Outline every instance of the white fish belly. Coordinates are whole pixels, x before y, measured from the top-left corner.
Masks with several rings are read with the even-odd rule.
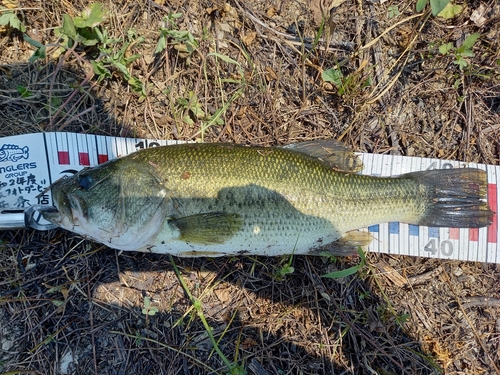
[[[149,252],[170,254],[181,257],[204,256],[221,256],[249,254],[259,256],[275,256],[287,254],[305,254],[312,250],[329,244],[340,238],[342,234],[333,228],[330,223],[320,218],[313,218],[306,220],[294,220],[290,217],[289,220],[284,219],[271,222],[260,222],[256,220],[246,220],[242,229],[229,239],[222,243],[208,244],[190,243],[180,239],[180,233],[166,223],[151,245],[140,250]]]

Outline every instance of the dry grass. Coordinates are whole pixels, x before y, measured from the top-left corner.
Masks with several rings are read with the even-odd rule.
[[[33,49],[13,29],[0,32],[0,136],[45,131],[70,131],[115,135],[272,145],[328,137],[340,138],[357,151],[436,157],[498,164],[500,151],[500,5],[493,1],[463,3],[464,11],[452,21],[415,14],[414,1],[345,2],[332,12],[327,31],[316,46],[318,1],[248,2],[104,2],[109,17],[103,26],[113,38],[126,38],[130,29],[145,39],[127,48],[127,57],[139,52],[142,56],[129,67],[131,74],[146,83],[147,96],[139,97],[118,72],[98,83],[89,61],[96,57],[90,48],[78,48],[56,55],[57,47],[54,28],[62,25],[62,14],[79,15],[88,2],[39,2],[25,0],[17,12],[32,38],[50,45],[47,58],[28,64]],[[293,258],[294,273],[281,277],[276,276],[289,259],[271,258],[175,259],[193,296],[198,298],[224,356],[254,374],[434,374],[499,374],[500,352],[500,268],[496,265],[443,261],[369,254],[365,273],[339,280],[323,280],[320,275],[355,264],[356,259]],[[60,231],[46,232],[1,232],[0,265],[0,373],[69,374],[225,374],[228,369],[215,351],[168,258],[149,254],[118,253]],[[177,22],[178,28],[192,33],[200,45],[190,56],[178,52],[179,44],[171,40],[165,51],[154,55],[162,19],[170,12],[184,14]],[[458,47],[469,33],[482,33],[463,72],[454,62],[455,56],[439,54],[438,47],[450,41]],[[335,85],[321,80],[321,73],[339,63],[345,79],[345,93],[340,95]],[[153,316],[143,312],[145,296],[159,312]],[[483,23],[469,19],[482,6],[485,10]],[[390,20],[387,7],[397,5],[400,15]],[[16,88],[26,87],[32,95],[23,99]],[[216,113],[223,121],[208,126]],[[299,30],[294,36],[286,32],[294,27]]]

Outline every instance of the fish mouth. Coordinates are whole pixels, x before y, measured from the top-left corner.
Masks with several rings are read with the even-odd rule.
[[[42,216],[51,223],[68,230],[76,231],[76,227],[81,227],[86,220],[85,214],[82,209],[82,205],[79,199],[69,194],[60,193],[53,195],[54,199],[54,203],[56,210],[52,211],[42,212]]]

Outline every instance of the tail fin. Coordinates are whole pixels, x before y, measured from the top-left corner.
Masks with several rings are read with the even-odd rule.
[[[404,176],[414,179],[423,186],[427,192],[428,202],[427,209],[417,224],[434,227],[477,228],[491,225],[494,214],[486,201],[487,195],[487,176],[484,170],[469,168],[457,168],[455,169],[441,169],[410,173]]]

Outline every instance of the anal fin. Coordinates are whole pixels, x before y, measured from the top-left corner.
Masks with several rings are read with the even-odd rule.
[[[365,248],[373,241],[374,237],[370,233],[365,231],[354,230],[348,232],[344,234],[344,236],[333,242],[320,248],[307,253],[307,255],[349,256],[356,255],[358,254],[358,247]]]

